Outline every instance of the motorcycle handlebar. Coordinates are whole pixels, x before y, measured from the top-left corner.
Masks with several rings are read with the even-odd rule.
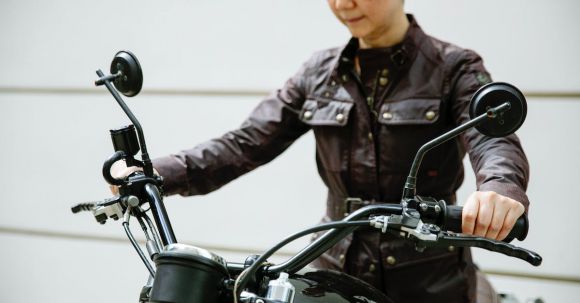
[[[444,219],[443,222],[442,229],[458,233],[462,233],[462,213],[463,207],[455,205],[450,205],[445,207]],[[509,242],[515,238],[522,241],[527,237],[529,226],[527,215],[523,214],[516,222],[512,229],[508,235],[503,241],[505,242]]]
[[[356,229],[356,227],[347,227],[340,229],[332,229],[316,239],[290,259],[280,264],[269,267],[268,272],[273,273],[286,272],[293,273],[301,269],[310,263],[315,259]],[[362,219],[374,214],[401,214],[403,207],[399,204],[378,204],[376,205],[366,206],[351,213],[341,221],[353,221]]]
[[[268,271],[272,273],[276,273],[281,271],[294,272],[305,266],[339,241],[348,234],[354,231],[355,228],[346,228],[342,229],[335,229],[328,232],[315,240],[297,254],[288,260],[280,264],[269,267]],[[441,208],[445,210],[440,215],[439,226],[444,230],[461,233],[462,217],[463,206],[450,205]],[[357,220],[368,216],[372,214],[401,214],[403,210],[402,205],[396,204],[390,204],[377,204],[366,206],[350,214],[343,221]],[[512,230],[503,242],[509,242],[515,238],[521,241],[525,239],[527,235],[529,223],[526,215],[524,213],[517,221]]]
[[[177,243],[177,241],[174,233],[162,199],[161,194],[157,186],[152,184],[145,184],[145,192],[148,198],[153,216],[159,230],[162,242],[162,245],[166,246],[165,245]]]

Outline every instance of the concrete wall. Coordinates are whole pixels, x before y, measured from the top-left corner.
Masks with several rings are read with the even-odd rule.
[[[15,1],[0,1],[0,187],[2,195],[0,218],[0,302],[77,302],[133,302],[146,278],[146,271],[127,240],[118,221],[99,226],[89,214],[72,215],[68,209],[73,203],[110,197],[100,173],[102,161],[112,153],[108,130],[129,123],[105,89],[92,87],[97,67],[107,71],[113,55],[120,49],[132,50],[140,59],[145,77],[143,94],[128,102],[144,127],[150,154],[154,157],[184,149],[238,126],[264,93],[281,85],[313,51],[345,43],[349,33],[336,22],[323,1],[302,0],[194,1]],[[475,249],[478,264],[486,271],[580,279],[580,241],[574,230],[580,200],[573,190],[578,182],[580,114],[580,22],[575,16],[580,8],[577,1],[499,1],[473,2],[408,0],[406,4],[428,33],[480,52],[495,80],[511,82],[528,94],[528,118],[519,133],[531,163],[532,175],[528,192],[532,203],[530,213],[531,227],[529,237],[521,245],[542,254],[545,263],[537,269],[519,260]],[[205,197],[172,197],[165,200],[179,241],[212,249],[232,261],[240,261],[251,252],[262,252],[285,236],[316,223],[324,209],[325,190],[316,173],[312,133],[308,133],[273,162]],[[491,275],[492,281],[499,291],[515,293],[521,300],[541,296],[548,302],[571,302],[580,295],[580,284]],[[275,260],[281,260],[307,243],[305,239],[289,245]],[[471,172],[459,194],[461,201],[474,189]]]

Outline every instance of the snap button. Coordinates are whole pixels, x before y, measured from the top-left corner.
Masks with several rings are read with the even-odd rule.
[[[331,82],[331,86],[335,86],[336,85],[336,81],[332,80]]]
[[[369,267],[369,272],[374,272],[376,268],[377,267],[373,264],[370,264]]]
[[[449,252],[454,252],[455,251],[455,247],[453,246],[449,246],[448,249]]]
[[[343,74],[341,78],[343,82],[347,82],[349,79],[347,74]]]
[[[387,76],[388,74],[388,69],[384,69],[381,71],[381,75],[383,76]]]
[[[371,141],[373,141],[373,136],[372,132],[369,132],[368,135],[368,139]]]
[[[386,86],[388,83],[388,78],[384,77],[380,77],[379,80],[379,84],[382,86]]]
[[[336,120],[340,123],[342,123],[345,119],[345,118],[344,114],[340,113],[336,115]]]
[[[373,104],[373,100],[374,101],[372,96],[370,96],[366,98],[367,103],[368,105],[372,105]]]
[[[390,265],[394,265],[396,263],[396,259],[392,256],[388,256],[386,259],[386,262]]]
[[[331,93],[329,92],[325,92],[324,96],[326,97],[330,97]]]
[[[388,120],[393,118],[393,117],[392,113],[388,112],[384,112],[382,115],[383,119],[384,119]]]
[[[436,114],[434,111],[428,111],[427,113],[426,111],[425,118],[428,120],[433,120],[435,118]]]
[[[305,111],[303,116],[304,118],[304,119],[308,120],[312,118],[313,114],[312,111],[306,110],[308,111]]]
[[[342,262],[345,260],[345,255],[343,254],[342,253],[339,257],[339,261]]]

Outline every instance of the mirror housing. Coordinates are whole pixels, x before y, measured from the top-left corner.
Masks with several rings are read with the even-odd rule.
[[[142,70],[139,62],[134,54],[128,51],[119,51],[115,56],[111,64],[110,69],[111,75],[119,75],[114,79],[113,83],[116,89],[124,95],[128,97],[132,97],[138,94],[142,88],[143,78]]]
[[[509,110],[499,113],[497,118],[490,119],[474,127],[480,132],[487,136],[496,138],[506,136],[511,134],[518,130],[525,120],[527,113],[527,106],[525,98],[521,91],[514,86],[510,84],[502,82],[494,82],[483,86],[475,93],[471,99],[469,111],[470,118],[473,119],[485,113],[490,109],[498,106],[506,102],[510,104]]]

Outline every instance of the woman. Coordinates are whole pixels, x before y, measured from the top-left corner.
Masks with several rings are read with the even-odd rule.
[[[197,195],[210,192],[243,174],[273,159],[304,133],[313,128],[316,140],[319,173],[328,188],[327,214],[323,220],[338,220],[361,204],[346,208],[345,197],[355,197],[370,201],[398,202],[414,154],[422,144],[469,119],[467,111],[470,98],[477,89],[491,80],[479,56],[473,52],[438,40],[425,34],[412,16],[404,15],[403,0],[328,0],[329,7],[341,23],[348,28],[353,37],[344,47],[325,50],[314,54],[286,84],[261,102],[239,129],[180,153],[155,160],[153,165],[165,181],[165,194]],[[465,203],[463,215],[463,232],[495,239],[504,239],[529,203],[525,192],[528,176],[527,160],[515,134],[504,138],[487,138],[471,129],[458,139],[446,143],[426,155],[419,174],[419,194],[454,202],[456,191],[463,180],[462,158],[468,151],[477,179],[478,191],[472,194]],[[362,230],[333,247],[316,262],[317,266],[345,271],[364,280],[387,293],[396,302],[476,302],[476,271],[467,248],[428,249],[420,254],[407,242],[389,236]],[[117,176],[126,175],[129,171],[118,167]]]

